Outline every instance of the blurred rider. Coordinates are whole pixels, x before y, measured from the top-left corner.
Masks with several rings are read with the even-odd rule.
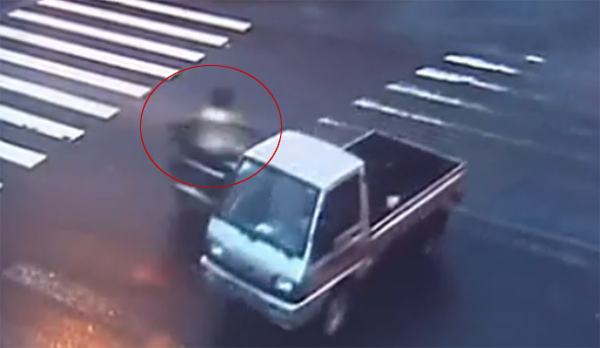
[[[180,129],[176,131],[176,140],[183,155],[219,171],[228,171],[238,158],[250,144],[255,134],[245,121],[241,113],[233,109],[235,94],[231,88],[217,88],[212,91],[209,104],[203,107],[197,112],[192,115],[190,120]]]

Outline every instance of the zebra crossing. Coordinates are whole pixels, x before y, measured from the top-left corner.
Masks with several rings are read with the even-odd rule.
[[[0,25],[0,130],[0,164],[33,170],[48,160],[49,155],[41,148],[12,139],[2,128],[9,127],[33,136],[64,143],[72,143],[82,139],[99,122],[107,122],[119,116],[123,99],[140,99],[146,97],[156,83],[184,68],[202,61],[207,55],[207,49],[221,49],[230,43],[229,35],[245,34],[252,26],[252,22],[163,2],[145,1],[54,1],[38,0],[33,5],[6,12]],[[74,336],[83,339],[75,346],[158,346],[152,340],[162,341],[162,346],[175,346],[166,340],[165,335],[145,328],[131,312],[121,311],[119,305],[100,292],[35,264],[16,263],[3,270],[1,279],[4,290],[22,293],[26,298],[19,303],[42,297],[50,302],[37,304],[44,310],[55,305],[53,324],[47,327],[33,313],[31,321],[5,317],[0,334],[0,346],[71,345]],[[134,337],[119,339],[107,333],[112,327]],[[0,176],[0,191],[7,184]],[[53,331],[42,333],[42,341],[36,340],[43,330]],[[63,118],[62,110],[72,116]],[[152,20],[146,18],[148,13],[153,13]],[[66,333],[73,337],[57,337]]]
[[[484,104],[456,96],[465,92],[455,88],[462,86],[497,94],[496,98],[512,98],[511,89],[507,86],[495,82],[491,79],[485,80],[479,76],[455,72],[451,67],[462,66],[477,72],[500,74],[515,78],[522,74],[521,70],[502,63],[491,62],[482,58],[459,54],[447,54],[441,60],[450,68],[441,68],[425,65],[414,70],[415,81],[410,83],[402,81],[385,84],[384,91],[406,96],[420,101],[463,110],[470,113],[479,114],[474,117],[484,117],[505,112],[504,110],[496,110]],[[514,137],[509,134],[500,134],[473,126],[466,123],[459,123],[446,117],[411,111],[389,105],[370,97],[361,97],[352,102],[353,106],[362,110],[373,111],[379,114],[414,122],[416,127],[420,125],[426,125],[454,131],[464,134],[474,135],[480,138],[495,141],[513,146],[533,148],[538,151],[555,151],[537,145],[533,139],[523,139]],[[450,95],[442,93],[419,86],[422,81],[431,81],[437,83],[441,89],[452,90],[456,95]],[[528,65],[543,64],[545,59],[536,55],[525,55],[522,60]],[[425,143],[430,143],[425,139],[417,139]],[[553,152],[557,155],[569,155]]]
[[[469,161],[469,191],[476,193],[465,197],[464,208],[487,218],[523,226],[521,230],[549,229],[545,225],[551,210],[522,214],[517,207],[517,195],[542,206],[546,197],[548,204],[565,216],[578,213],[585,204],[574,203],[582,193],[576,184],[581,173],[597,173],[598,159],[595,145],[599,134],[597,128],[585,134],[579,134],[572,131],[575,124],[586,124],[589,116],[570,109],[565,112],[558,107],[564,102],[558,89],[544,88],[542,81],[548,81],[554,72],[552,59],[535,54],[519,55],[518,59],[505,52],[494,57],[487,54],[485,59],[470,51],[469,54],[450,53],[438,55],[439,60],[425,62],[412,70],[412,76],[401,81],[390,81],[382,85],[382,90],[353,100],[351,104],[357,111],[355,125],[365,120],[411,141]],[[321,123],[339,127],[356,127],[341,120],[321,119]],[[586,178],[586,194],[593,192],[594,182]],[[556,232],[554,237],[561,238],[566,232]],[[549,179],[549,172],[561,179]],[[582,232],[577,238],[586,239]],[[585,248],[594,248],[590,242]]]
[[[383,92],[375,96],[360,97],[352,101],[351,105],[358,110],[359,120],[354,124],[331,118],[318,119],[321,124],[335,127],[364,130],[360,125],[361,119],[368,118],[370,123],[383,120],[384,125],[400,136],[438,151],[459,157],[469,162],[471,192],[485,192],[480,198],[475,195],[466,198],[461,213],[502,223],[525,235],[531,235],[535,238],[554,241],[564,246],[575,246],[584,250],[598,250],[597,245],[556,233],[539,232],[541,228],[526,220],[512,219],[509,213],[488,209],[484,206],[495,200],[507,200],[501,195],[518,187],[523,191],[522,184],[532,172],[546,191],[559,190],[544,181],[544,170],[560,170],[574,167],[580,170],[597,170],[598,159],[596,155],[590,155],[595,148],[571,150],[564,145],[580,135],[570,133],[565,123],[574,122],[573,115],[549,115],[541,121],[535,118],[520,118],[512,104],[515,100],[527,98],[542,110],[542,103],[552,97],[535,95],[532,91],[525,91],[520,82],[546,63],[546,58],[536,55],[521,55],[522,64],[517,67],[487,58],[454,53],[445,55],[437,62],[425,64],[414,69],[413,78],[406,81],[389,82],[383,86]],[[533,124],[535,131],[528,137],[514,135],[526,123]],[[475,98],[486,93],[496,106],[492,106]],[[573,184],[565,184],[564,192],[570,192]],[[532,196],[540,194],[533,190]]]
[[[194,30],[162,22],[124,14],[114,11],[110,11],[72,2],[60,0],[40,0],[38,5],[69,12],[75,14],[135,28],[141,29],[165,35],[193,41],[197,43],[218,47],[222,47],[230,41],[226,36],[206,33],[202,31]]]
[[[60,114],[50,114],[43,105],[49,105],[97,121],[108,121],[118,115],[121,104],[100,97],[101,92],[137,99],[145,97],[159,79],[167,78],[183,68],[203,60],[208,49],[222,49],[231,43],[231,35],[245,34],[253,27],[251,22],[234,16],[211,13],[179,4],[141,0],[92,0],[88,1],[38,0],[30,6],[14,9],[3,15],[4,19],[0,25],[0,38],[3,42],[0,52],[0,93],[19,95],[28,105],[14,105],[0,97],[0,127],[9,126],[59,141],[72,142],[82,139],[94,124],[83,128],[62,120]],[[0,132],[0,167],[3,163],[32,170],[49,158],[42,148],[35,148],[4,137],[4,132]],[[22,71],[30,71],[59,80],[76,87],[68,89],[23,77]],[[78,86],[89,88],[98,93],[80,93]],[[0,176],[0,190],[5,186]],[[19,68],[15,74],[13,67]]]

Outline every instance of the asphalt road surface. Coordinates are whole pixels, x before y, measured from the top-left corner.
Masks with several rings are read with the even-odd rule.
[[[0,335],[3,347],[39,347],[295,346],[320,345],[311,338],[281,332],[248,313],[239,313],[237,321],[228,323],[226,338],[214,339],[211,305],[201,281],[191,276],[181,255],[182,243],[171,227],[173,181],[151,164],[140,142],[140,111],[148,91],[174,70],[201,64],[227,65],[252,73],[270,89],[281,108],[284,127],[323,132],[332,125],[315,126],[322,116],[348,127],[377,128],[468,160],[470,169],[466,201],[449,223],[443,264],[436,267],[401,258],[385,264],[359,301],[349,332],[333,343],[345,346],[388,346],[487,347],[498,346],[591,347],[599,345],[599,153],[599,4],[592,1],[467,2],[357,1],[298,2],[168,1],[175,6],[190,7],[243,20],[209,25],[154,7],[139,8],[114,1],[77,1],[94,9],[77,7],[70,1],[1,1],[0,52],[0,238],[1,287]],[[143,121],[144,140],[152,157],[161,165],[167,155],[165,125],[200,107],[208,90],[224,82],[238,86],[239,106],[266,136],[279,130],[277,111],[265,92],[244,75],[226,75],[216,68],[193,69],[160,86]],[[184,26],[193,32],[163,26]],[[220,36],[200,36],[198,32],[209,32]]]

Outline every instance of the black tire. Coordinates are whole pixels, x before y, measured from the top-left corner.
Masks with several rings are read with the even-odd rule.
[[[421,251],[424,256],[436,258],[440,257],[442,253],[443,241],[444,234],[446,225],[449,215],[449,211],[445,210],[442,210],[437,212],[431,216],[431,222],[429,225],[429,231],[427,231],[427,236],[422,245]]]
[[[436,235],[428,238],[423,245],[421,250],[423,255],[429,257],[439,257],[442,252],[443,236],[441,235]]]
[[[326,302],[321,315],[321,320],[319,320],[319,328],[322,335],[327,338],[334,338],[344,331],[348,322],[350,312],[351,300],[351,295],[349,286],[342,286],[331,294],[329,299]]]

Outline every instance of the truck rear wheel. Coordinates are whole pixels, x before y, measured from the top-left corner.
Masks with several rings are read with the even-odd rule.
[[[424,244],[422,249],[422,253],[427,256],[436,256],[440,254],[441,252],[442,246],[442,235],[438,235],[436,236],[432,236],[428,238]]]
[[[434,214],[431,218],[431,223],[427,238],[424,242],[421,250],[423,255],[429,256],[436,257],[440,255],[442,251],[443,239],[444,234],[447,221],[450,213],[446,210],[440,210]]]

